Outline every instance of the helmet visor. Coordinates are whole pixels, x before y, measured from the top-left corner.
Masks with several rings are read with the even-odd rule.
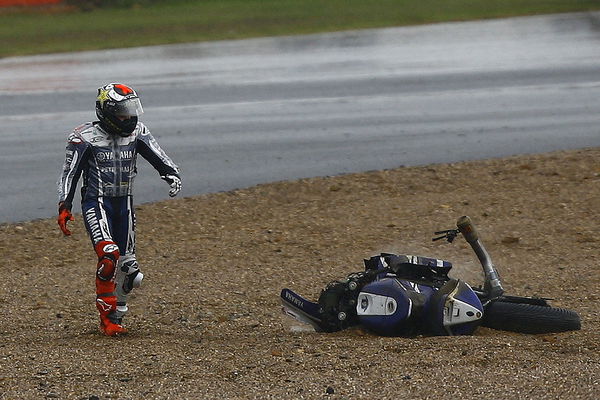
[[[143,114],[143,109],[140,100],[136,97],[131,98],[127,99],[118,102],[114,105],[109,106],[107,111],[116,116],[121,117],[129,117],[138,116]]]

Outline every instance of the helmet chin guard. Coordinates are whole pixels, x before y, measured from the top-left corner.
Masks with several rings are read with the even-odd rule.
[[[138,116],[144,112],[138,95],[132,88],[126,85],[118,83],[111,83],[102,87],[98,88],[98,93],[96,101],[96,114],[100,122],[101,127],[109,133],[125,137],[130,135],[136,128],[138,121]]]

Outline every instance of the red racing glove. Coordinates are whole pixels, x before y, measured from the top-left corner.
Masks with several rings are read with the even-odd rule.
[[[71,235],[71,231],[67,227],[67,221],[74,221],[74,218],[71,213],[70,208],[63,202],[61,202],[58,209],[59,213],[57,220],[59,226],[64,235],[67,236]]]

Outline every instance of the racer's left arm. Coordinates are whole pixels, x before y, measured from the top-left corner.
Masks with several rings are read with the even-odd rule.
[[[169,196],[174,197],[181,189],[182,185],[178,167],[162,149],[156,140],[145,125],[141,124],[141,131],[137,138],[137,152],[151,164],[158,172],[163,180],[164,180],[170,185]]]

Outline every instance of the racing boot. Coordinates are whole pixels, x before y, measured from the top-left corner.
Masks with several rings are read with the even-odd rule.
[[[130,292],[135,288],[140,288],[144,276],[139,269],[137,261],[134,255],[125,255],[119,259],[119,263],[116,273],[116,317],[120,322],[128,311],[127,299]]]
[[[114,294],[115,289],[115,285],[114,281],[103,281],[97,277],[96,280],[97,295],[96,302],[96,306],[100,314],[100,329],[106,336],[114,336],[127,333],[127,329],[122,326],[121,320],[118,316],[117,309],[117,298]]]

